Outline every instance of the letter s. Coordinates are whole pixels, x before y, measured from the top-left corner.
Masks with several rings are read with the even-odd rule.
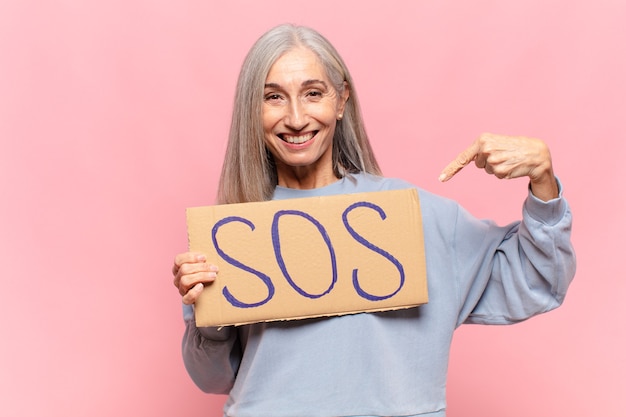
[[[374,210],[378,212],[382,220],[385,220],[386,216],[385,212],[379,206],[369,202],[356,202],[349,206],[343,213],[342,217],[344,225],[352,237],[358,242],[367,248],[379,254],[387,259],[398,269],[400,276],[400,283],[397,289],[391,294],[380,296],[373,295],[368,293],[361,288],[358,279],[358,269],[353,269],[352,279],[356,291],[361,297],[371,301],[378,301],[390,298],[392,297],[400,291],[404,285],[405,277],[404,269],[401,263],[391,254],[371,243],[357,233],[349,223],[347,217],[349,212],[358,207],[366,207]]]
[[[240,301],[233,296],[225,285],[222,292],[228,302],[235,307],[242,308],[249,308],[261,306],[271,300],[274,294],[275,289],[270,277],[263,273],[245,265],[242,263],[226,254],[219,246],[216,236],[219,228],[226,224],[233,222],[240,222],[249,226],[251,230],[255,229],[254,223],[244,218],[235,216],[230,216],[218,221],[214,226],[212,230],[212,238],[213,244],[219,256],[228,263],[236,267],[259,277],[267,287],[268,291],[268,295],[265,299],[255,303],[245,303]]]

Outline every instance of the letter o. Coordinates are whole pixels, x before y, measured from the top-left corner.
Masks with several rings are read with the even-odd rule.
[[[338,279],[337,266],[335,252],[330,239],[325,229],[321,223],[307,213],[297,210],[282,210],[275,213],[272,224],[272,241],[276,259],[284,277],[296,292],[305,297],[313,299],[319,298],[329,293],[333,288]],[[294,281],[287,270],[284,260],[282,256],[279,232],[279,219],[286,215],[300,216],[312,223],[316,227],[327,246],[330,254],[332,271],[332,281],[329,287],[323,292],[319,294],[311,294],[305,291],[299,286]]]

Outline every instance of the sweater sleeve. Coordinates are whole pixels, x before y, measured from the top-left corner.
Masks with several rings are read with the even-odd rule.
[[[455,230],[456,254],[456,274],[458,281],[460,308],[457,325],[464,323],[493,324],[512,324],[551,310],[561,305],[568,287],[575,274],[576,260],[571,240],[572,215],[567,201],[562,196],[559,182],[560,196],[546,203],[536,198],[530,191],[523,205],[522,220],[501,228],[489,221],[478,221],[459,207]]]
[[[193,306],[183,305],[183,313],[186,327],[182,342],[182,353],[184,364],[189,375],[196,385],[204,392],[218,394],[227,394],[233,386],[235,378],[241,359],[241,351],[236,328],[232,327],[213,328],[205,327],[198,328],[195,324]]]

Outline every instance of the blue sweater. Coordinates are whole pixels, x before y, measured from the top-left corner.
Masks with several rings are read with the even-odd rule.
[[[511,324],[553,309],[561,304],[575,270],[575,255],[570,241],[571,215],[567,202],[561,197],[546,203],[529,194],[523,205],[522,221],[503,227],[473,217],[455,202],[418,189],[422,213],[428,281],[429,303],[416,308],[378,313],[365,313],[336,317],[265,323],[223,328],[197,328],[194,323],[192,307],[184,306],[186,329],[183,341],[183,356],[186,368],[193,381],[205,392],[230,394],[224,406],[224,416],[234,417],[445,416],[447,367],[453,331],[462,323]],[[274,199],[283,199],[409,188],[414,186],[404,181],[358,174],[318,189],[298,190],[276,187]]]

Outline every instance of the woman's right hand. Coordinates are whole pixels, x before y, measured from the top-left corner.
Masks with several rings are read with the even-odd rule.
[[[194,304],[202,291],[205,284],[210,284],[215,280],[218,270],[217,266],[208,264],[204,254],[193,252],[187,252],[176,255],[172,269],[174,277],[174,283],[182,297],[183,304]]]

